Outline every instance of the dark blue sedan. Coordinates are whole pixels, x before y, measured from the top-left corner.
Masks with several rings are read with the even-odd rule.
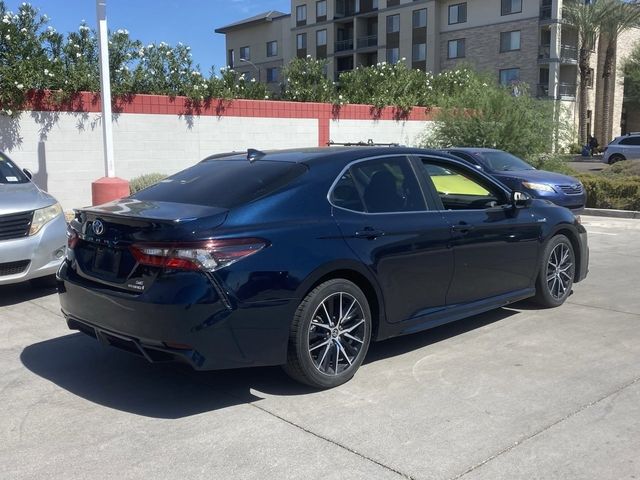
[[[445,151],[466,161],[475,167],[486,172],[503,183],[510,188],[526,192],[534,197],[548,200],[556,204],[578,212],[585,208],[586,201],[586,193],[583,186],[579,180],[570,176],[542,170],[538,170],[523,160],[509,153],[500,150],[484,148],[452,148]]]
[[[77,211],[68,231],[68,252],[57,277],[62,311],[70,328],[86,333],[103,343],[132,352],[152,362],[181,361],[199,370],[282,364],[291,377],[315,387],[328,388],[347,382],[361,365],[371,342],[435,327],[531,297],[545,308],[563,305],[575,283],[585,278],[589,266],[586,230],[569,210],[509,189],[484,172],[442,152],[421,149],[367,147],[236,153],[211,157],[123,200]]]

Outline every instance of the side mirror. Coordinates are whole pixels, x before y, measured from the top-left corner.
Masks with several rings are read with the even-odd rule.
[[[528,194],[524,192],[517,191],[513,191],[511,195],[511,205],[515,208],[523,208],[528,207],[531,203],[532,197]]]
[[[33,176],[33,174],[29,169],[25,168],[23,169],[23,173],[27,176],[29,180],[32,180]]]

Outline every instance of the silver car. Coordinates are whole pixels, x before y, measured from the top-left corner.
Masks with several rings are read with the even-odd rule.
[[[31,175],[27,170],[21,171],[7,156],[0,152],[0,285],[14,283],[46,277],[56,272],[65,254],[66,246],[66,222],[61,206],[52,196],[38,188],[30,179]]]
[[[603,151],[603,160],[605,163],[612,164],[624,160],[640,159],[640,132],[630,132],[628,134],[618,137],[611,141]]]

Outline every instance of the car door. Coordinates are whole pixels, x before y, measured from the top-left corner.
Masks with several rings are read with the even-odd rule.
[[[451,244],[454,255],[454,274],[447,296],[447,306],[471,302],[532,288],[537,268],[543,219],[534,218],[529,208],[516,209],[510,206],[509,192],[488,177],[461,163],[420,156],[419,162],[428,178],[433,193],[451,230]]]
[[[362,262],[374,273],[383,294],[387,320],[393,323],[420,316],[435,308],[444,308],[446,295],[453,273],[453,256],[449,247],[450,229],[437,210],[429,209],[421,186],[413,168],[407,157],[395,155],[356,161],[343,171],[335,183],[329,197],[333,207],[333,215],[347,243]]]

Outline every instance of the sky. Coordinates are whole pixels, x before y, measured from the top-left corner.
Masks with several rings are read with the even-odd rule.
[[[290,11],[290,0],[107,0],[107,21],[110,30],[127,29],[132,37],[145,43],[164,42],[174,45],[179,42],[192,46],[193,59],[206,73],[214,64],[217,72],[221,66],[226,66],[224,35],[214,33],[214,29],[269,10]],[[92,27],[96,27],[96,0],[32,0],[28,2],[50,17],[50,25],[61,33],[76,30],[83,19]],[[23,0],[5,0],[5,4],[9,10],[16,11]]]

